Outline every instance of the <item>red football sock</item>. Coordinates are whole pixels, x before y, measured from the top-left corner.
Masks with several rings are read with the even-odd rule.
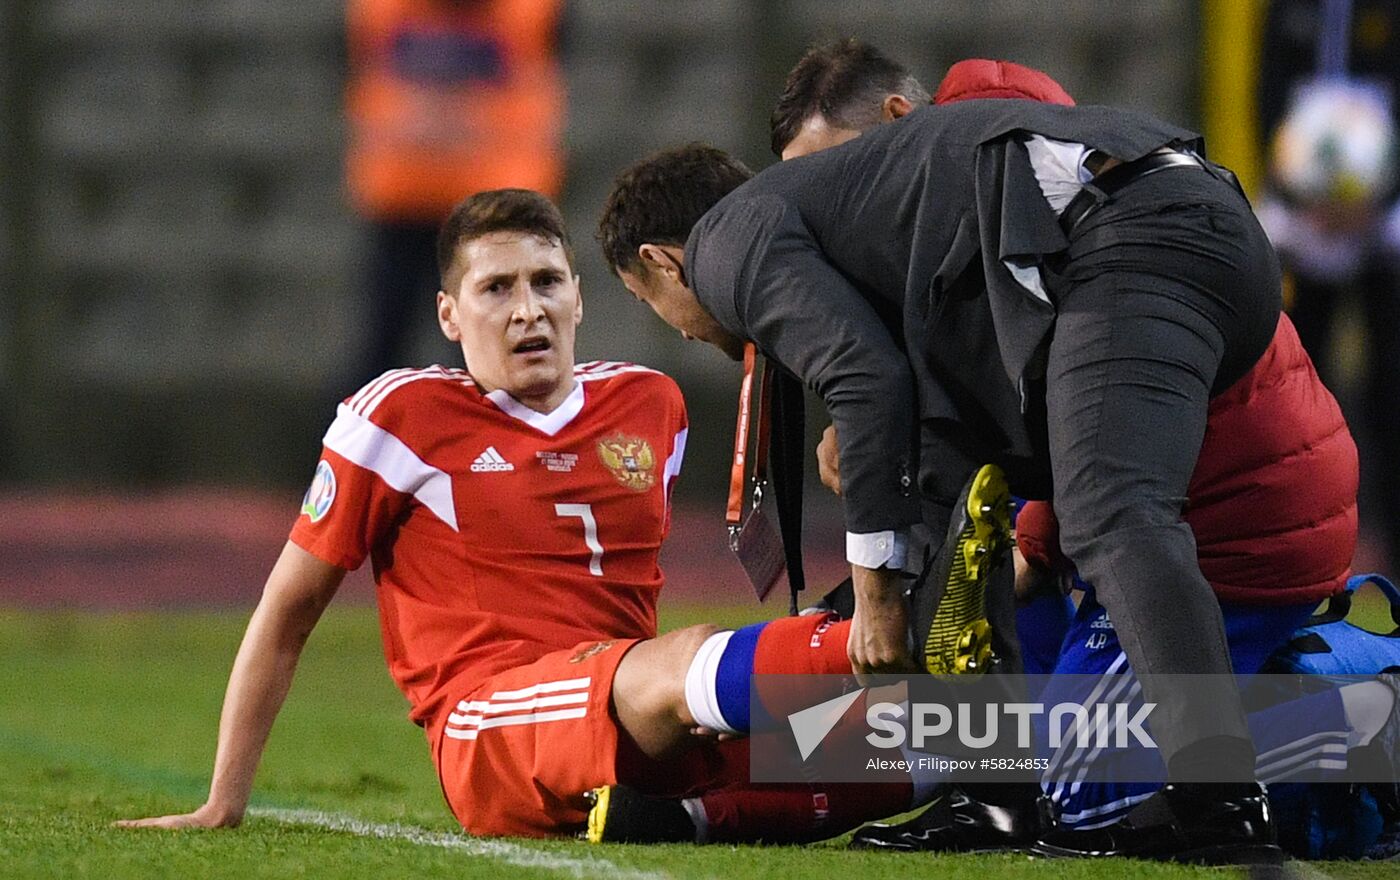
[[[867,822],[884,818],[911,808],[912,784],[904,782],[856,784],[756,784],[742,782],[706,792],[700,798],[708,823],[708,839],[712,842],[735,843],[743,842],[800,843],[834,837]],[[754,649],[754,675],[806,674],[850,675],[851,668],[846,649],[850,624],[833,616],[814,615],[782,618],[768,623],[760,633]],[[800,690],[792,695],[796,700],[802,697]]]
[[[745,783],[706,793],[700,798],[708,823],[707,840],[712,843],[803,843],[829,838],[846,832],[865,822],[882,819],[911,808],[912,785],[908,783],[776,784],[755,785]]]
[[[846,650],[851,621],[840,621],[833,615],[810,615],[782,618],[768,623],[760,633],[755,648],[753,674],[850,674],[852,670]]]

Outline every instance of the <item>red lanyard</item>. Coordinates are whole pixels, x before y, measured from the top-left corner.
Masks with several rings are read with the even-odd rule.
[[[748,446],[757,353],[753,343],[746,343],[744,350],[744,374],[740,391],[726,519],[732,531],[738,527],[742,519],[743,491],[745,476],[746,451]],[[759,414],[752,472],[755,485],[755,507],[761,497],[768,452],[770,411],[771,367],[765,360],[759,385]]]

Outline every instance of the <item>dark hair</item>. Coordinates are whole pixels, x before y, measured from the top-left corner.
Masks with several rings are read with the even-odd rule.
[[[852,37],[809,48],[788,75],[783,92],[770,118],[771,144],[774,153],[779,156],[810,118],[817,116],[838,127],[863,131],[880,123],[883,99],[892,94],[901,95],[917,106],[928,103],[930,96],[908,69],[868,44]]]
[[[525,189],[500,189],[476,193],[458,204],[439,230],[436,247],[440,280],[445,291],[461,245],[493,232],[510,231],[530,234],[559,244],[564,248],[570,267],[574,266],[574,256],[562,214],[548,198],[537,192]]]
[[[653,154],[624,170],[615,180],[599,222],[597,236],[609,268],[614,272],[633,269],[638,263],[638,248],[645,243],[683,246],[696,222],[719,200],[754,175],[746,166],[720,149],[702,143],[692,143]]]

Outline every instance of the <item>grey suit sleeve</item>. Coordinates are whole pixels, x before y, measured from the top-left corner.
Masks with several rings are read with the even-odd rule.
[[[804,380],[825,402],[838,434],[846,523],[849,533],[865,533],[902,529],[919,522],[920,513],[914,481],[915,401],[913,376],[907,359],[864,296],[827,261],[796,210],[774,196],[759,196],[729,205],[721,217],[707,217],[703,246],[696,251],[701,265],[694,281],[703,301],[732,291],[732,311],[716,319],[736,321],[738,330],[768,356]]]

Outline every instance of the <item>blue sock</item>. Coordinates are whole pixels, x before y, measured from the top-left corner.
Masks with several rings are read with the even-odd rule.
[[[722,715],[732,728],[747,733],[750,729],[750,683],[753,672],[755,652],[760,633],[767,626],[766,622],[744,627],[734,632],[721,656],[715,678],[715,686],[718,703]]]

